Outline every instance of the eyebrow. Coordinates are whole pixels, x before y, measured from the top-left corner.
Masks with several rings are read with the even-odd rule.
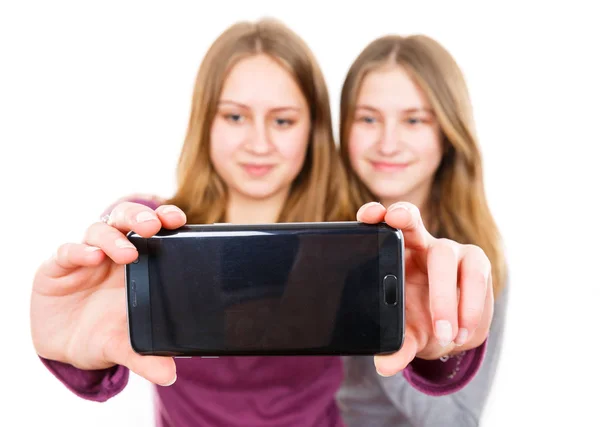
[[[227,104],[236,106],[240,107],[244,109],[251,109],[250,107],[242,103],[231,100],[225,99],[219,101],[219,105],[227,105]],[[289,105],[291,106],[284,106],[271,109],[271,111],[281,111],[288,110],[301,111],[300,107]]]
[[[411,108],[403,109],[402,112],[405,113],[414,113],[423,112],[433,114],[433,110],[431,108],[417,107],[413,107]],[[365,105],[356,105],[356,110],[362,109],[367,110],[374,112],[378,112],[380,111],[376,108],[371,106]]]

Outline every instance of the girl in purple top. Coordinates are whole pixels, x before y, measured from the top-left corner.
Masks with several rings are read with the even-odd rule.
[[[173,229],[189,223],[255,223],[299,221],[359,220],[370,223],[385,222],[404,231],[413,270],[407,274],[410,304],[406,345],[396,354],[374,358],[371,367],[387,377],[405,371],[392,379],[407,381],[420,391],[446,395],[463,387],[474,377],[482,361],[492,314],[493,296],[487,291],[491,273],[490,262],[480,248],[434,238],[425,228],[415,204],[401,203],[386,207],[370,202],[353,211],[345,175],[333,141],[327,88],[319,68],[306,44],[296,35],[279,23],[265,19],[255,24],[239,23],[226,30],[208,51],[197,76],[188,131],[180,159],[177,192],[171,200],[128,199],[111,208],[107,219],[89,226],[82,243],[65,243],[35,274],[31,303],[32,340],[43,363],[74,393],[89,400],[106,401],[125,388],[130,370],[157,385],[157,426],[344,426],[335,398],[343,378],[342,361],[340,357],[234,357],[215,359],[181,359],[137,355],[128,341],[123,267],[138,256],[124,235],[130,230],[149,237],[162,227]],[[442,358],[453,352],[456,340],[461,340],[465,354],[462,373],[450,381],[439,375]],[[421,356],[418,367],[407,376],[405,368],[416,363]],[[461,290],[460,305],[454,300],[459,285]],[[469,328],[464,336],[457,326]],[[437,381],[443,381],[443,388],[435,388]]]

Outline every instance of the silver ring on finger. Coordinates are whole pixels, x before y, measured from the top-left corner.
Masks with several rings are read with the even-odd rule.
[[[110,215],[108,214],[104,215],[100,218],[100,220],[101,222],[105,224],[110,225],[109,223],[110,221]]]

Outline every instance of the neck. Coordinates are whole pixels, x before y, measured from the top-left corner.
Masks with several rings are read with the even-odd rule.
[[[287,192],[281,192],[266,199],[260,199],[250,198],[234,191],[230,191],[226,215],[226,222],[234,224],[247,224],[276,223],[287,197]]]

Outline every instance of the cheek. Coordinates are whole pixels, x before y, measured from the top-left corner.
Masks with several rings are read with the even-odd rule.
[[[211,128],[210,141],[210,157],[213,164],[217,171],[222,171],[227,168],[227,164],[231,162],[233,155],[238,149],[243,141],[243,137],[238,130],[234,129],[221,121],[216,119]]]
[[[412,149],[423,163],[427,165],[427,169],[433,174],[441,162],[442,156],[442,140],[441,136],[437,130],[428,129],[419,136],[417,144],[413,144]]]
[[[348,142],[348,152],[351,165],[355,169],[359,169],[362,160],[374,144],[374,138],[371,131],[363,129],[359,127],[353,127],[351,130]]]
[[[276,135],[273,141],[277,148],[278,153],[281,157],[294,171],[299,172],[304,162],[308,143],[310,129],[306,126],[298,127],[289,130]]]

